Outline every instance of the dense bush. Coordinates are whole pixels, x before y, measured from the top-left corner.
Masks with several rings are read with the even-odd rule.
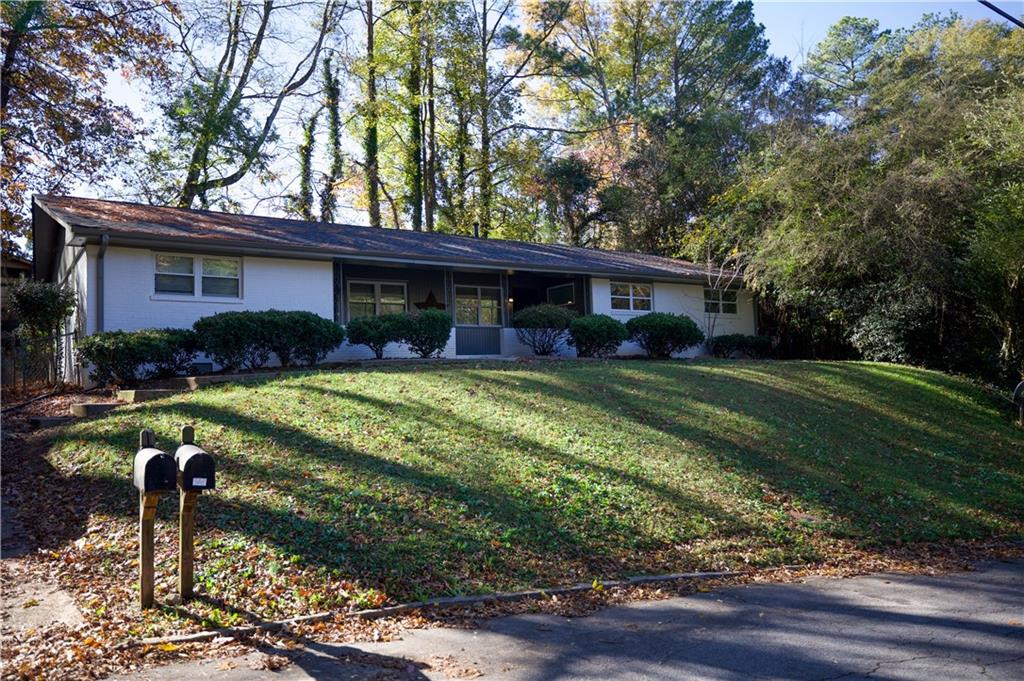
[[[741,352],[752,358],[764,358],[772,351],[772,340],[769,336],[734,334],[726,334],[712,338],[710,344],[711,353],[717,357],[729,357],[735,352]]]
[[[164,377],[176,375],[187,370],[199,349],[196,333],[187,329],[146,329],[137,331],[116,331],[97,333],[79,340],[77,344],[78,361],[92,366],[90,375],[93,380],[103,385],[112,384],[132,386],[143,378]]]
[[[398,313],[379,316],[363,317],[350,320],[347,326],[348,342],[353,345],[366,345],[371,349],[377,359],[381,359],[387,345],[393,342],[401,342],[406,332],[408,322],[405,314]]]
[[[630,319],[625,323],[630,339],[638,344],[651,358],[665,358],[694,345],[701,343],[704,339],[704,335],[693,320],[684,315],[653,312]]]
[[[625,325],[619,321],[607,315],[597,314],[591,314],[572,319],[568,328],[569,333],[568,344],[576,349],[578,356],[583,357],[602,357],[614,354],[620,344],[628,338],[628,333]]]
[[[243,367],[254,369],[265,366],[274,353],[283,367],[298,363],[310,365],[322,360],[330,351],[338,347],[345,339],[345,330],[332,321],[310,312],[268,310],[227,312],[202,318],[194,324],[201,348],[210,358],[224,369],[233,370]]]
[[[226,370],[235,370],[242,367],[253,369],[266,365],[270,357],[273,331],[263,313],[246,311],[220,313],[205,317],[196,321],[193,327],[198,335],[201,349],[216,363]]]
[[[452,320],[449,314],[437,309],[429,309],[418,313],[408,313],[402,316],[400,340],[408,345],[411,351],[424,358],[438,355],[445,347],[451,335]]]
[[[192,329],[148,329],[136,333],[142,334],[149,339],[149,356],[148,361],[153,365],[148,377],[162,378],[184,374],[189,370],[199,349],[198,337]]]
[[[572,310],[561,306],[550,304],[541,304],[522,309],[514,314],[512,318],[512,323],[520,342],[531,348],[534,354],[544,356],[553,354],[565,337],[570,323],[577,314]]]
[[[19,324],[19,332],[25,336],[51,336],[61,333],[63,325],[73,312],[77,301],[74,291],[64,285],[25,278],[10,290],[8,304]]]
[[[276,354],[281,366],[291,366],[295,364],[313,365],[320,361],[331,351],[341,345],[345,338],[345,331],[341,326],[312,312],[269,310],[257,313],[265,325],[267,347]]]

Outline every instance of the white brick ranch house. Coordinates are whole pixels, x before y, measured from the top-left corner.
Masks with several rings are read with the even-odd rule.
[[[230,310],[306,310],[344,325],[352,317],[435,307],[451,312],[453,329],[444,357],[518,356],[531,354],[518,341],[510,322],[513,312],[544,301],[570,306],[580,313],[602,313],[623,320],[652,311],[686,314],[703,327],[709,310],[716,314],[715,335],[757,332],[754,296],[737,281],[729,290],[711,288],[706,268],[684,261],[644,254],[502,240],[192,210],[71,197],[37,196],[33,202],[34,277],[48,281],[65,282],[78,293],[79,309],[68,325],[82,336],[106,330],[133,330],[152,327],[190,327],[198,318]],[[371,357],[368,348],[343,344],[327,361]],[[388,356],[408,356],[403,346],[391,346]],[[619,354],[637,354],[640,349],[626,342]]]

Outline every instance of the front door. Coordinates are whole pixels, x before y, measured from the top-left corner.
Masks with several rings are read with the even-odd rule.
[[[495,286],[455,285],[455,296],[456,355],[501,355],[502,326],[501,289]]]

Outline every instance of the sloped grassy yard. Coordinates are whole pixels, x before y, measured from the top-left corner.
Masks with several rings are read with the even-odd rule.
[[[1024,432],[977,390],[959,379],[912,368],[862,363],[786,362],[537,362],[526,363],[418,364],[296,375],[258,383],[223,386],[120,409],[104,418],[67,427],[48,453],[54,475],[78,514],[51,555],[72,569],[73,588],[96,617],[113,608],[127,612],[134,601],[136,497],[128,477],[139,428],[154,428],[161,447],[173,450],[179,425],[194,424],[198,442],[218,457],[218,490],[200,499],[196,588],[204,598],[184,609],[168,608],[139,620],[138,634],[237,623],[253,617],[281,617],[333,607],[376,605],[431,596],[560,584],[641,573],[773,565],[825,559],[835,547],[960,538],[1024,536]],[[158,600],[172,593],[176,545],[174,497],[160,502]]]

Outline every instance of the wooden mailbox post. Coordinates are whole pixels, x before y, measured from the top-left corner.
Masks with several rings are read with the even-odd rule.
[[[215,463],[213,457],[196,445],[193,426],[184,426],[181,430],[181,445],[175,453],[176,473],[179,496],[179,567],[178,586],[180,596],[183,602],[193,597],[194,583],[194,546],[195,514],[199,496],[203,490],[215,488]]]
[[[154,598],[154,529],[157,504],[160,493],[173,491],[175,487],[176,469],[174,460],[171,456],[155,447],[155,437],[153,431],[146,429],[140,432],[139,447],[133,462],[133,481],[139,492],[139,579],[140,607],[144,610],[153,606]]]

